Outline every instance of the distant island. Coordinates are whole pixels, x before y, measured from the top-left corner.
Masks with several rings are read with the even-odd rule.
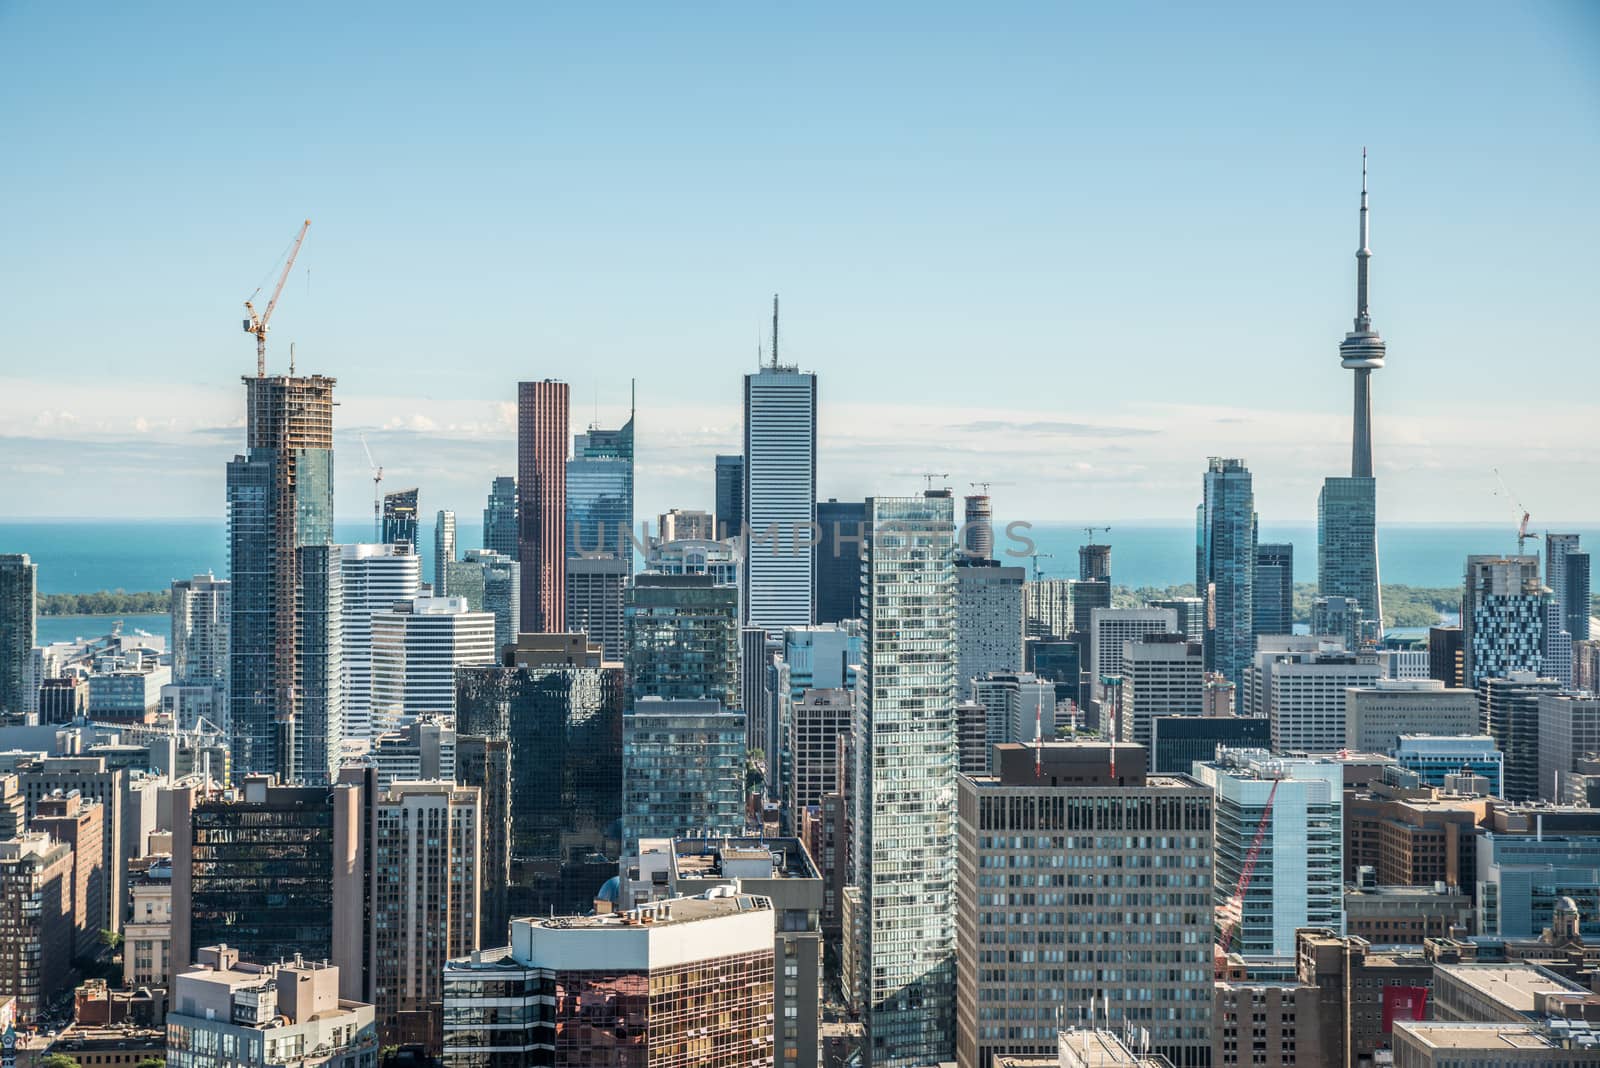
[[[1441,616],[1457,614],[1462,590],[1457,587],[1434,588],[1387,584],[1382,586],[1385,627],[1422,627],[1438,624]],[[1114,607],[1138,607],[1156,599],[1196,596],[1193,583],[1162,587],[1138,587],[1114,586],[1112,598]],[[1295,583],[1293,605],[1294,622],[1309,624],[1312,600],[1317,596],[1315,583]]]
[[[170,610],[170,591],[130,592],[117,589],[83,593],[38,594],[37,599],[37,613],[41,616],[117,616],[163,614]]]
[[[169,611],[170,599],[169,591],[129,592],[118,589],[85,593],[42,594],[38,596],[38,614],[42,616],[112,616],[161,614]],[[1436,624],[1443,614],[1453,614],[1458,610],[1460,590],[1454,587],[1432,588],[1403,585],[1383,585],[1385,627],[1418,627]],[[1137,607],[1151,600],[1195,595],[1193,583],[1162,587],[1113,587],[1113,604],[1118,607]],[[1293,608],[1295,623],[1309,623],[1311,603],[1316,594],[1315,583],[1296,583]]]

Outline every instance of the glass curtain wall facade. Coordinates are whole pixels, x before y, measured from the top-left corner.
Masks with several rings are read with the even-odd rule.
[[[1253,619],[1255,587],[1256,522],[1251,474],[1241,459],[1211,457],[1205,474],[1203,501],[1198,510],[1196,590],[1207,601],[1206,666],[1242,688],[1244,675],[1255,649]]]
[[[916,497],[868,499],[869,540],[864,568],[865,642],[861,705],[856,730],[856,870],[863,908],[862,967],[870,1063],[877,1068],[908,1068],[950,1059],[953,1051],[954,1003],[955,778],[958,756],[956,717],[955,521],[953,497],[947,489]]]

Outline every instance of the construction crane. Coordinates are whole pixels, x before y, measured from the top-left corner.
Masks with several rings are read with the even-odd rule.
[[[1517,533],[1517,541],[1518,555],[1523,555],[1526,540],[1530,538],[1539,539],[1538,533],[1529,532],[1528,527],[1531,517],[1529,512],[1509,489],[1498,468],[1492,468],[1504,496],[1513,503],[1516,512],[1520,512],[1520,520]]]
[[[1111,529],[1109,526],[1100,527],[1094,526],[1088,526],[1081,528],[1085,533],[1089,543],[1094,543],[1094,536],[1097,531],[1102,532],[1109,533]]]
[[[1038,562],[1041,559],[1053,558],[1053,553],[1036,553],[1026,556],[1032,561],[1033,575],[1033,581],[1037,583],[1042,580],[1042,570]]]
[[[1245,897],[1248,891],[1270,821],[1276,791],[1282,780],[1278,778],[1273,780],[1266,802],[1262,816],[1243,864],[1235,893],[1223,907],[1227,913],[1226,918],[1215,947],[1215,965],[1219,976],[1225,968],[1229,945],[1235,932],[1242,923],[1242,913]]]
[[[976,481],[974,482],[969,482],[969,486],[976,489],[980,489],[983,495],[988,496],[992,482],[990,481]]]
[[[381,529],[380,488],[383,475],[383,468],[376,464],[369,447],[364,433],[360,438],[371,471],[374,484],[374,543],[381,542]]]
[[[926,489],[931,492],[933,488],[933,483],[934,479],[947,479],[950,473],[923,473],[922,476],[925,480],[926,484]]]
[[[251,301],[261,292],[261,286],[243,303],[249,315],[243,322],[244,331],[255,335],[257,348],[257,377],[265,377],[266,336],[270,325],[270,321],[311,221],[306,218],[293,244],[271,298],[264,313],[258,315]]]

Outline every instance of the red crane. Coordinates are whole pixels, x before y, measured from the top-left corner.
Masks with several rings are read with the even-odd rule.
[[[1282,779],[1274,779],[1259,823],[1242,867],[1238,884],[1234,895],[1224,907],[1227,911],[1225,922],[1217,941],[1215,949],[1215,960],[1219,973],[1225,964],[1229,945],[1236,930],[1242,922],[1242,912],[1244,900],[1248,891],[1270,821],[1276,790]]]

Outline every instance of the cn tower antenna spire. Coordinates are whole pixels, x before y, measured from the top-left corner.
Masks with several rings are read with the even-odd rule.
[[[1370,305],[1369,196],[1367,186],[1367,152],[1363,147],[1362,168],[1362,188],[1360,198],[1356,313],[1352,329],[1339,345],[1342,366],[1355,372],[1354,416],[1351,475],[1355,477],[1372,477],[1374,468],[1371,423],[1371,372],[1384,366],[1387,346],[1373,326]]]
[[[1360,242],[1357,254],[1358,260],[1357,309],[1355,328],[1357,332],[1369,331],[1371,326],[1369,298],[1369,263],[1371,256],[1369,241],[1369,221],[1367,151],[1363,146],[1362,165],[1362,186],[1360,204]]]

